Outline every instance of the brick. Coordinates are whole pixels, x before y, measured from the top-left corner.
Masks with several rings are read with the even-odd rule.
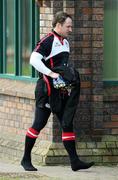
[[[118,148],[114,148],[113,150],[112,148],[112,155],[117,155],[118,157]]]
[[[92,48],[83,48],[82,51],[83,54],[91,54],[92,50]],[[84,38],[87,39],[88,37],[88,35],[84,36],[83,35],[83,40]]]
[[[10,112],[10,108],[5,108],[5,113],[9,113]]]
[[[106,122],[105,124],[104,122],[104,127],[107,128],[117,128],[118,126],[118,122]]]
[[[41,7],[40,10],[40,14],[44,14],[45,12],[45,7]]]
[[[50,147],[50,149],[63,149],[64,147],[62,143],[52,143]]]
[[[84,156],[84,155],[88,156],[92,155],[92,149],[80,149],[78,150],[77,148],[77,152],[79,156]]]
[[[97,144],[97,148],[106,148],[106,143],[104,142],[96,142]]]
[[[111,134],[116,135],[118,135],[118,128],[113,129],[111,130]]]
[[[79,28],[78,30],[78,34],[91,34],[91,28]],[[99,33],[98,32],[98,31],[95,27],[94,29],[94,34],[101,34],[102,34],[103,29],[102,28],[98,28],[100,29]]]
[[[96,47],[94,48],[99,47],[103,47],[103,42],[99,41],[94,41],[93,43],[93,47]]]
[[[88,99],[90,102],[91,97],[84,95],[80,95],[80,101],[86,101]]]
[[[87,142],[87,148],[96,148],[96,142]]]
[[[47,165],[50,164],[63,164],[61,163],[65,164],[69,164],[69,158],[67,157],[52,157],[54,158],[50,157],[46,157],[45,162]]]
[[[11,102],[7,102],[7,106],[10,107],[12,107],[12,103]],[[5,106],[5,103],[4,104]]]
[[[92,8],[84,7],[83,9],[82,7],[82,11],[84,15],[91,15],[92,13]]]
[[[93,101],[103,101],[103,96],[101,95],[96,95],[92,96]]]
[[[97,1],[93,1],[92,6],[95,7],[104,7],[104,1],[98,0]]]
[[[102,35],[104,34],[96,34],[92,35],[92,40],[95,41],[103,41],[104,36]]]
[[[81,82],[81,88],[90,88],[91,86],[91,82]]]
[[[92,73],[92,69],[90,68],[82,68],[80,69],[79,70],[80,74],[91,74]]]
[[[77,142],[77,149],[81,149],[86,148],[86,143],[84,142]]]
[[[49,14],[51,13],[51,9],[47,7],[46,6],[44,13]]]
[[[103,14],[104,13],[103,8],[93,8],[92,11],[93,9],[92,13],[95,14]]]
[[[103,125],[102,118],[104,116],[100,115],[94,115],[94,120],[95,118],[94,125],[94,129],[100,129],[101,130],[103,126],[101,125]],[[99,134],[99,136],[100,136],[100,135]]]
[[[58,149],[60,150],[56,149],[58,150],[54,150],[54,155],[57,156],[68,156],[67,151],[64,149]]]
[[[57,152],[56,154],[56,152],[52,150],[48,150],[48,152],[44,155],[55,157],[53,156],[57,156],[61,155],[62,152]],[[45,150],[41,153],[42,156]]]
[[[92,50],[93,54],[95,54],[99,55],[103,54],[103,48],[93,48]]]
[[[100,67],[95,67],[97,68],[93,68],[93,74],[95,74],[100,75],[102,72],[102,68]]]
[[[81,7],[91,7],[91,5],[90,1],[86,0],[88,1],[80,1],[79,6],[79,7],[83,8]]]
[[[86,36],[86,34],[82,36],[83,38],[83,40],[87,40],[91,41],[92,39],[92,35],[91,34],[87,34]],[[92,51],[92,48],[91,49]]]
[[[104,156],[108,155],[112,155],[112,150],[110,149],[92,149],[93,155],[97,155],[99,156],[102,155],[100,156],[106,155]]]
[[[93,90],[92,91],[93,95],[98,95],[96,94],[103,96],[103,86],[103,82],[100,81],[100,79],[97,81],[93,81],[92,84]],[[101,98],[103,99],[105,97]]]
[[[118,156],[103,156],[103,162],[118,162]]]
[[[75,3],[73,0],[68,0],[70,1],[63,1],[63,7],[70,8],[70,7],[74,7]]]
[[[118,149],[118,142],[116,140],[116,145]]]
[[[81,14],[79,15],[77,16],[79,16],[78,19],[78,20],[83,21],[91,20],[91,14],[85,14],[87,15]]]
[[[106,142],[107,148],[116,148],[116,146],[115,142]]]
[[[75,10],[74,8],[66,8],[66,12],[72,16],[73,14],[74,16]]]
[[[82,160],[86,162],[88,162],[93,161],[97,163],[98,162],[102,162],[103,160],[102,161],[102,156],[95,156],[91,155],[93,156],[84,156],[86,157],[82,156],[81,159]]]
[[[109,135],[105,135],[102,137],[102,141],[107,142],[117,142],[118,141],[118,137],[117,136]]]
[[[112,115],[111,118],[112,121],[118,121],[118,115]]]
[[[92,20],[97,21],[103,20],[104,16],[100,14],[95,14],[93,15],[92,16]]]
[[[99,55],[93,54],[92,56],[92,60],[96,61],[100,61],[100,59],[102,63],[103,59],[103,55]],[[102,65],[101,66],[102,68]],[[99,76],[99,75],[98,74],[98,76]]]
[[[103,34],[103,28],[93,28],[93,34]]]

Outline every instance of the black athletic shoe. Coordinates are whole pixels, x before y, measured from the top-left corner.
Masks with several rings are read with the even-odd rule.
[[[75,171],[83,169],[87,169],[94,165],[94,162],[86,163],[78,159],[75,160],[71,162],[71,167],[73,171]]]
[[[23,161],[22,159],[21,163],[22,167],[27,171],[37,171],[37,168],[34,167],[30,161]]]

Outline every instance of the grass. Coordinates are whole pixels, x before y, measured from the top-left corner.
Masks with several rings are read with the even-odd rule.
[[[21,174],[13,173],[0,173],[0,180],[58,180],[58,178],[50,177],[44,175],[40,175],[32,173],[33,174],[27,173],[21,173],[23,174],[19,173]]]
[[[0,180],[21,180],[18,178],[16,178],[10,177],[11,178],[7,177],[0,177]]]

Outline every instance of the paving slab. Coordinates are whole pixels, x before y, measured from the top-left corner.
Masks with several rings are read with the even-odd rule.
[[[118,180],[118,166],[113,166],[109,167],[105,166],[94,166],[87,170],[82,170],[75,172],[71,170],[70,166],[35,166],[39,169],[38,170],[37,172],[30,172],[24,171],[24,170],[20,165],[15,163],[15,164],[8,162],[0,162],[0,180],[10,180],[14,179],[19,180],[31,180],[29,179],[35,180],[39,179],[40,180]],[[4,179],[1,179],[2,178]]]

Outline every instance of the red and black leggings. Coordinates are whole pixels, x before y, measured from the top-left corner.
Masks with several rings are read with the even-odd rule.
[[[39,133],[40,133],[40,131],[44,128],[47,123],[49,117],[51,113],[51,110],[49,108],[43,107],[45,108],[41,108],[37,106],[36,107],[35,112],[35,116],[34,121],[31,128],[29,128],[27,132],[27,136],[29,136],[33,138],[37,138]],[[68,134],[70,136],[70,139],[73,132],[73,124],[70,124],[70,126],[64,129],[62,128],[63,133],[62,134],[62,140],[64,140],[63,137],[65,136]],[[62,119],[63,115],[64,107],[66,101],[64,101],[63,104],[61,112],[57,113],[56,115],[60,123],[61,126],[62,124]],[[67,134],[63,134],[66,133],[67,133]],[[72,138],[73,140],[73,137]]]
[[[35,117],[32,127],[28,129],[27,134],[26,133],[27,137],[28,137],[35,142],[35,141],[38,136],[38,135],[40,132],[45,126],[47,122],[51,112],[51,110],[45,107],[45,108],[36,107],[35,113]],[[62,126],[60,127],[62,127],[62,141],[64,145],[64,146],[68,153],[70,158],[70,161],[73,161],[73,159],[77,159],[78,158],[75,146],[75,133],[73,131],[73,124],[69,124],[71,125],[65,128],[65,130]],[[62,121],[64,106],[62,110],[60,113],[56,114],[59,120],[60,124],[60,126],[61,124],[62,125]]]

